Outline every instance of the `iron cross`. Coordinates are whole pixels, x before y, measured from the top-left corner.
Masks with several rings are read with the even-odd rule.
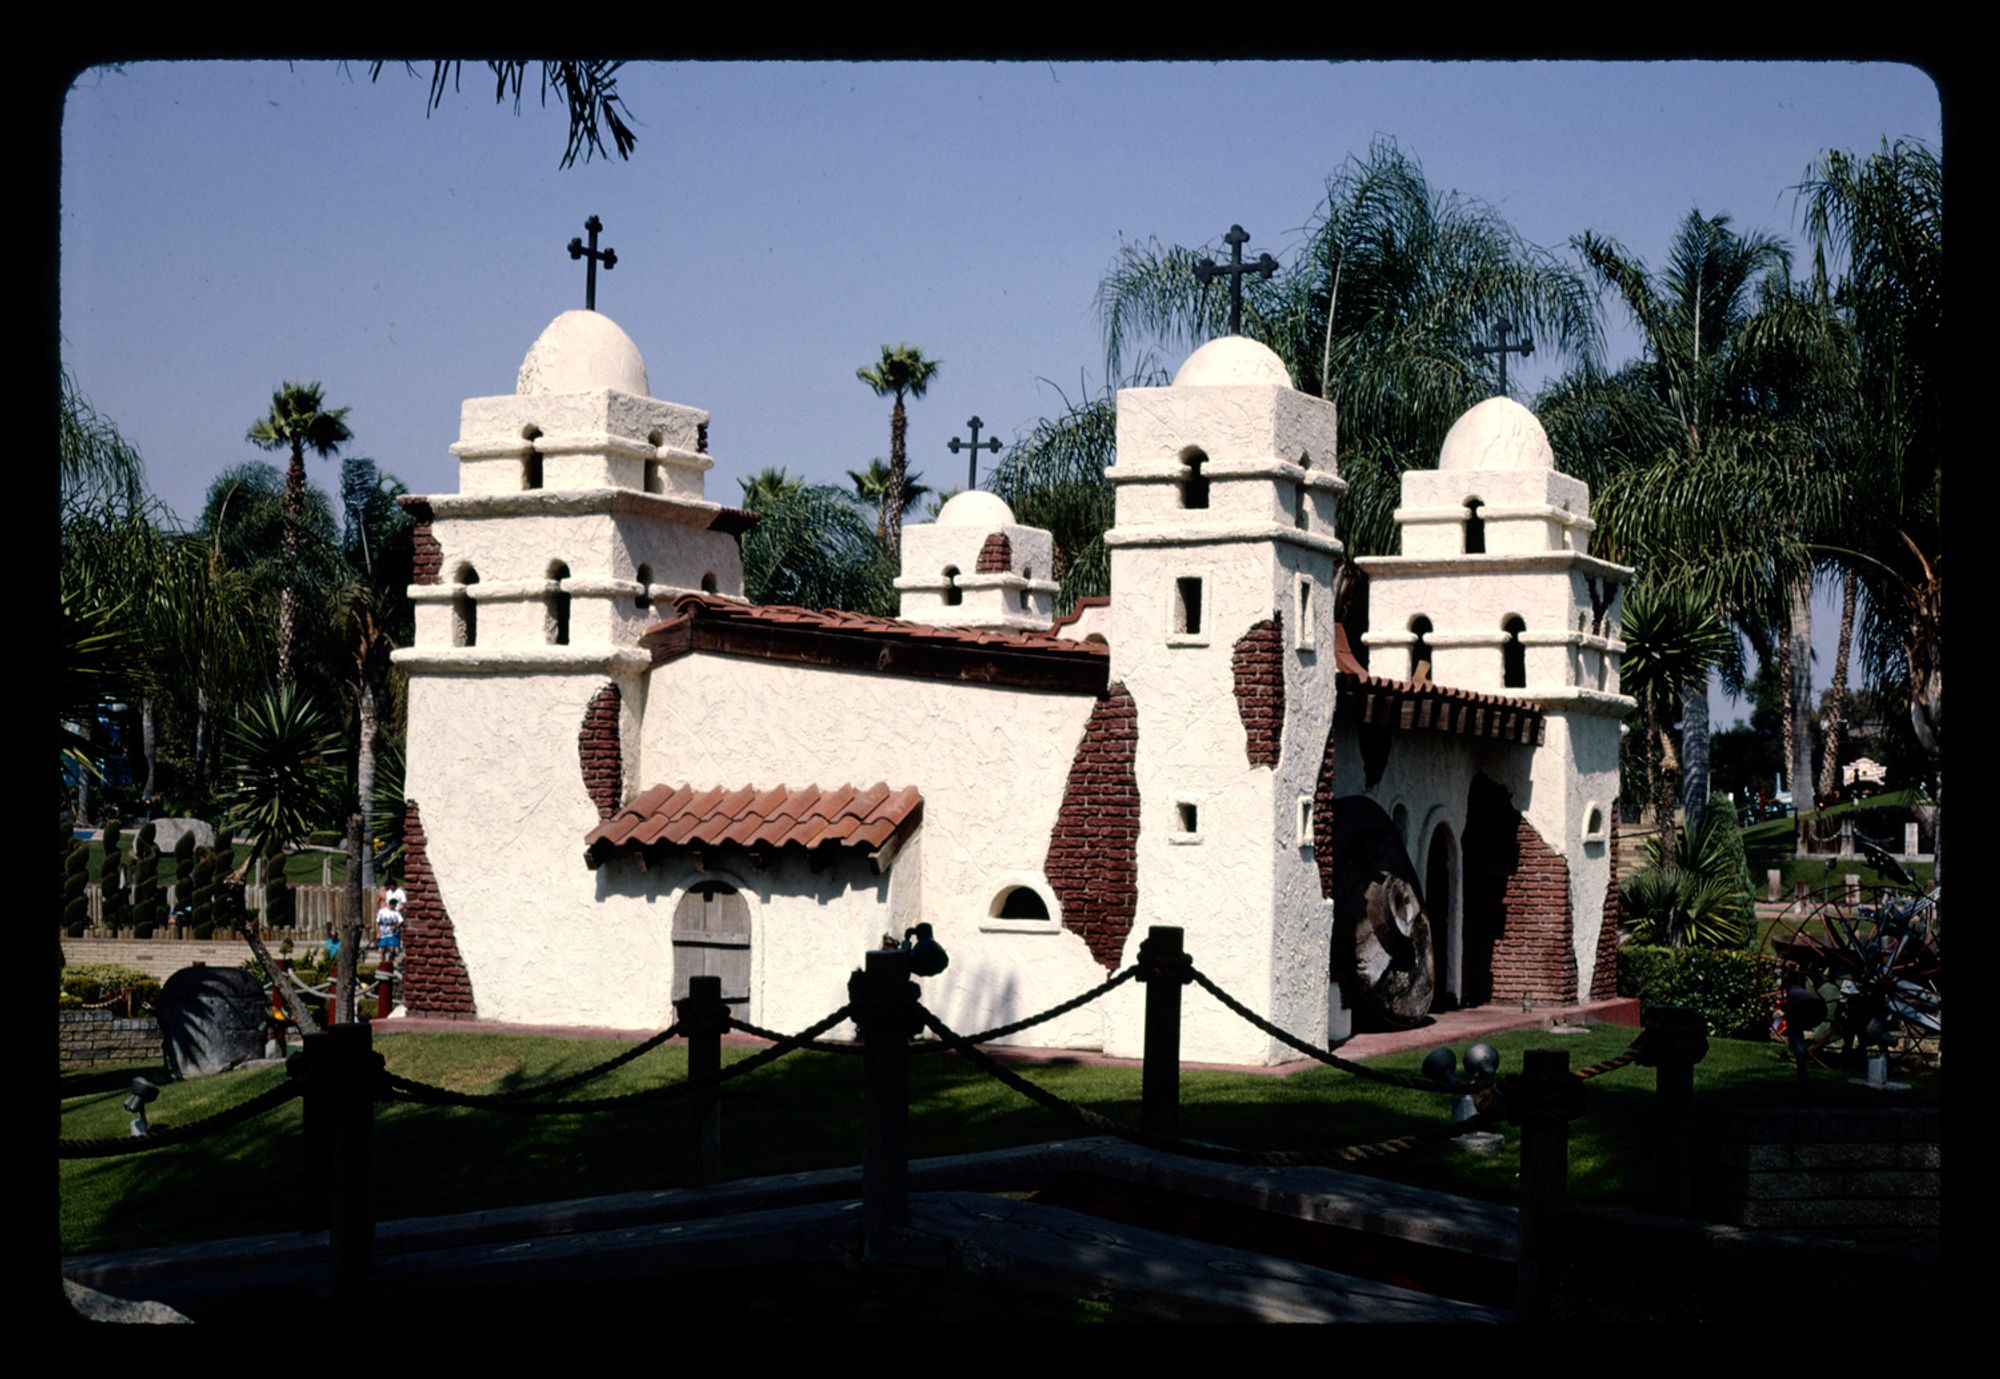
[[[1230,335],[1241,335],[1242,278],[1247,273],[1255,273],[1268,280],[1277,269],[1277,263],[1268,253],[1262,254],[1256,262],[1248,264],[1243,263],[1242,247],[1250,238],[1241,225],[1232,225],[1224,240],[1231,246],[1232,257],[1230,265],[1223,266],[1206,257],[1198,263],[1195,270],[1198,281],[1206,285],[1218,275],[1228,275],[1230,279],[1231,307],[1230,314]]]
[[[989,448],[997,457],[1003,446],[997,438],[990,438],[983,442],[978,438],[983,421],[976,415],[969,419],[968,425],[971,433],[969,464],[968,489],[977,488],[976,472],[978,456],[982,447]],[[966,442],[954,436],[948,443],[949,450],[956,455],[962,448],[968,448]]]
[[[1472,347],[1473,357],[1482,358],[1490,354],[1499,357],[1499,373],[1500,395],[1507,395],[1506,355],[1511,352],[1520,354],[1524,359],[1533,353],[1532,339],[1524,335],[1516,345],[1506,344],[1508,334],[1515,329],[1514,323],[1501,318],[1493,324],[1499,339],[1498,345],[1475,343]]]
[[[595,286],[598,263],[601,261],[606,271],[614,269],[618,258],[614,249],[609,248],[599,251],[597,247],[599,234],[603,227],[598,217],[593,214],[586,222],[585,227],[589,235],[588,249],[581,237],[573,238],[567,247],[571,259],[588,258],[586,296],[586,309],[595,311]]]

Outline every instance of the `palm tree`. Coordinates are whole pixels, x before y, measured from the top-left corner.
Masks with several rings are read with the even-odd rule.
[[[857,377],[872,388],[878,396],[894,396],[891,423],[890,474],[884,500],[887,544],[899,556],[903,512],[906,506],[906,440],[907,422],[904,397],[922,398],[941,368],[941,361],[925,359],[921,350],[904,343],[893,348],[884,343],[879,363],[857,369]]]
[[[1351,555],[1391,552],[1402,470],[1433,461],[1452,422],[1496,389],[1494,366],[1476,361],[1470,349],[1501,315],[1529,330],[1540,347],[1594,361],[1601,335],[1591,294],[1582,277],[1544,250],[1526,243],[1496,211],[1480,202],[1431,189],[1416,159],[1384,139],[1335,173],[1299,252],[1269,280],[1248,279],[1244,291],[1244,333],[1270,346],[1285,362],[1300,389],[1334,401],[1340,409],[1340,473],[1350,486],[1342,504],[1342,539]],[[1227,330],[1227,293],[1195,276],[1203,251],[1155,244],[1127,247],[1097,291],[1110,379],[1150,369],[1165,351],[1190,349]]]
[[[342,742],[336,726],[311,698],[300,695],[292,686],[283,686],[247,711],[231,733],[229,812],[226,823],[250,842],[252,857],[268,854],[273,846],[288,846],[340,813]]]
[[[1643,733],[1641,744],[1652,783],[1655,828],[1663,867],[1674,864],[1674,777],[1679,774],[1668,730],[1675,712],[1684,708],[1686,686],[1705,682],[1709,667],[1722,655],[1732,636],[1707,599],[1686,584],[1664,584],[1647,580],[1633,587],[1624,603],[1620,635],[1627,646],[1620,663],[1621,687],[1638,701]]]
[[[790,476],[785,466],[766,468],[749,478],[738,480],[746,508],[755,511],[797,492],[804,486],[804,479]]]
[[[1115,443],[1116,412],[1114,395],[1107,389],[1102,395],[1071,404],[1065,396],[1063,412],[1039,422],[998,461],[989,480],[992,491],[1008,503],[1018,522],[1050,531],[1055,549],[1052,577],[1060,583],[1054,611],[1066,615],[1080,598],[1105,595],[1109,590],[1109,559],[1104,537],[1115,519],[1114,490],[1104,474]]]
[[[299,559],[307,483],[304,456],[308,447],[321,458],[329,458],[353,437],[344,420],[350,408],[325,409],[322,385],[316,381],[308,384],[288,380],[272,397],[269,413],[250,426],[246,439],[269,452],[289,451],[290,461],[286,476],[284,554],[289,564]],[[281,684],[291,684],[298,594],[288,581],[281,595],[278,629],[278,677]]]
[[[1743,511],[1740,483],[1803,454],[1807,437],[1792,423],[1797,399],[1774,388],[1772,362],[1806,325],[1788,291],[1791,256],[1783,242],[1767,234],[1738,235],[1726,215],[1703,217],[1697,209],[1682,221],[1658,275],[1610,240],[1586,232],[1572,243],[1601,285],[1614,293],[1642,333],[1644,358],[1596,387],[1572,385],[1546,409],[1594,404],[1613,389],[1635,410],[1654,412],[1651,422],[1628,426],[1624,438],[1637,444],[1625,473],[1601,476],[1597,509],[1605,553],[1649,565],[1657,559],[1662,579],[1685,582],[1741,622],[1751,620],[1770,607],[1774,581],[1783,586],[1790,629],[1783,654],[1794,681],[1810,673],[1810,575],[1802,559],[1796,509],[1779,509],[1771,531],[1726,543],[1716,528]],[[1698,826],[1708,795],[1708,690],[1706,674],[1684,685],[1685,798],[1689,821]],[[1774,535],[1790,558],[1775,563],[1767,555]],[[1557,434],[1573,425],[1567,417],[1549,416]],[[1740,488],[1734,495],[1719,481],[1725,473]]]
[[[831,486],[794,484],[775,493],[753,495],[746,502],[762,519],[742,537],[745,594],[754,602],[888,615],[895,611],[894,560],[868,526],[866,515],[849,493]]]
[[[877,538],[886,544],[888,540],[888,489],[892,474],[890,467],[879,457],[874,457],[865,471],[846,471],[858,498],[877,512]],[[921,484],[921,473],[906,474],[901,513],[906,516],[911,508],[932,492],[928,486]]]

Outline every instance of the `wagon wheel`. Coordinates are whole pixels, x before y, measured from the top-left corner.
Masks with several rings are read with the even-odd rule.
[[[1805,1036],[1810,1055],[1823,1064],[1856,1053],[1864,1046],[1879,1044],[1892,1056],[1921,1056],[1936,1052],[1941,1038],[1941,931],[1929,909],[1912,922],[1898,920],[1895,911],[1911,909],[1910,896],[1886,889],[1874,891],[1853,905],[1844,898],[1808,898],[1793,903],[1766,926],[1762,947],[1779,962],[1779,989],[1771,995],[1774,1035],[1784,1039],[1784,993],[1802,985],[1824,1000],[1827,1014]]]

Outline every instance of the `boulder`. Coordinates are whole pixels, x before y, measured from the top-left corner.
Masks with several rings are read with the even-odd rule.
[[[265,1056],[269,1018],[264,987],[250,972],[237,968],[189,967],[174,973],[165,983],[156,1004],[167,1069],[172,1077],[182,1080],[219,1073]]]

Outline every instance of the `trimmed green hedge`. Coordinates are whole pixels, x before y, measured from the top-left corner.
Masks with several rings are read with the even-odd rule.
[[[1665,947],[1627,943],[1618,950],[1619,994],[1638,997],[1644,1005],[1673,1005],[1695,1009],[1703,1014],[1709,1034],[1726,1037],[1768,1038],[1772,1013],[1772,993],[1778,988],[1779,972],[1775,959],[1743,950]]]

